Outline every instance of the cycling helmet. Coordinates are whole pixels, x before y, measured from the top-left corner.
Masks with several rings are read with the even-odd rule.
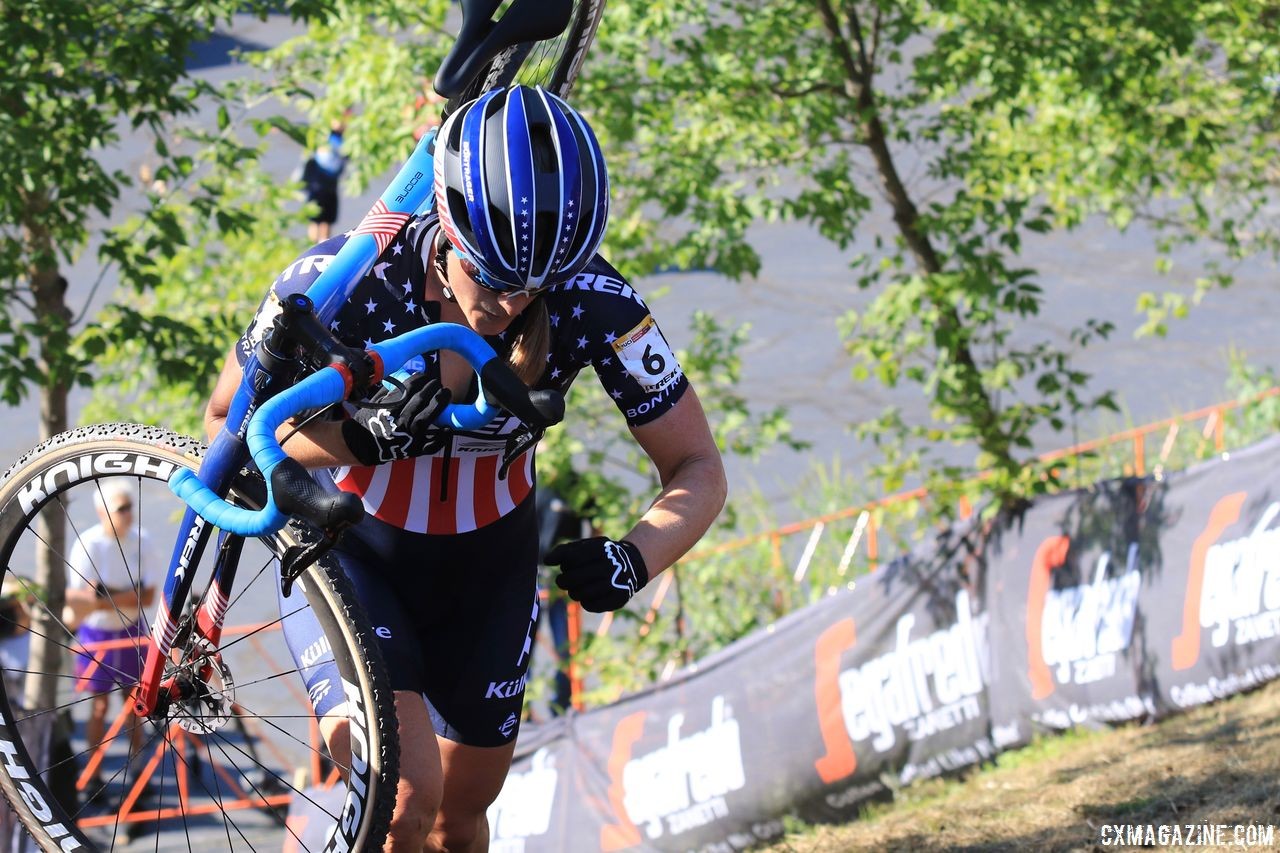
[[[455,250],[480,270],[480,283],[498,292],[533,291],[571,278],[593,258],[603,238],[608,210],[608,181],[602,151],[586,120],[563,100],[539,87],[516,86],[489,92],[459,108],[440,128],[435,155],[435,192],[442,229]]]

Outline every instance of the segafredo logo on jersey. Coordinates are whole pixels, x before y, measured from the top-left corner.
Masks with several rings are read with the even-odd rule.
[[[631,750],[643,731],[645,711],[625,717],[615,729],[609,794],[618,822],[601,829],[601,848],[610,851],[642,843],[638,827],[643,826],[645,836],[651,840],[681,833],[713,822],[729,815],[726,795],[746,786],[740,728],[723,696],[712,699],[710,724],[704,729],[683,733],[686,715],[678,712],[668,720],[665,746],[646,754],[631,758]]]
[[[1272,527],[1280,513],[1280,501],[1265,506],[1255,520],[1241,517],[1248,493],[1236,492],[1221,498],[1210,511],[1206,525],[1192,546],[1181,633],[1173,640],[1172,657],[1174,670],[1190,669],[1199,658],[1202,629],[1210,629],[1210,642],[1216,649],[1231,644],[1241,646],[1280,636],[1280,526]],[[1229,528],[1243,523],[1246,533],[1235,538],[1219,541]]]
[[[525,850],[525,839],[546,835],[549,831],[558,784],[558,777],[554,757],[545,747],[533,754],[528,771],[509,773],[498,797],[486,812],[492,834],[490,849],[494,853],[518,853]]]
[[[1138,543],[1129,544],[1124,570],[1116,576],[1107,577],[1113,558],[1108,551],[1100,554],[1089,582],[1060,589],[1052,589],[1052,572],[1066,565],[1070,542],[1068,536],[1053,536],[1041,543],[1032,561],[1027,603],[1027,628],[1029,677],[1033,698],[1040,699],[1050,695],[1058,684],[1095,682],[1116,674],[1117,656],[1130,646],[1141,580],[1138,564]]]
[[[55,465],[29,481],[21,488],[17,496],[24,514],[30,514],[60,488],[99,476],[112,475],[154,476],[167,481],[177,467],[175,463],[143,454],[122,452],[105,452],[85,455]]]
[[[369,735],[369,722],[359,689],[344,678],[342,684],[346,702],[346,712],[349,723],[350,752],[348,780],[349,786],[339,819],[330,832],[322,853],[347,853],[361,849],[357,845],[364,814],[368,806],[369,791],[368,787],[370,779],[376,776],[376,770],[371,770],[373,760],[372,747]]]
[[[0,765],[13,783],[23,802],[38,822],[43,832],[43,837],[37,836],[37,841],[43,846],[47,839],[58,845],[57,850],[68,851],[84,849],[80,841],[72,836],[66,823],[56,817],[44,793],[33,784],[31,774],[19,758],[16,744],[4,737],[0,737]]]

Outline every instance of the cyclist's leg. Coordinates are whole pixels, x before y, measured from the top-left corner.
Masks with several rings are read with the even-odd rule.
[[[418,853],[422,850],[439,809],[442,795],[441,758],[434,732],[421,695],[414,691],[395,691],[395,704],[400,737],[400,757],[402,766],[392,820],[384,850],[388,853]],[[335,760],[342,764],[348,763],[350,754],[349,723],[340,713],[329,713],[320,721],[321,734]]]
[[[444,771],[444,801],[426,850],[467,851],[487,851],[489,843],[489,829],[486,812],[501,791],[510,767],[516,742],[494,747],[473,747],[440,736],[439,741],[441,763]]]
[[[439,807],[441,796],[440,760],[431,723],[421,696],[422,663],[414,637],[413,623],[401,604],[405,599],[381,575],[368,569],[364,556],[335,548],[334,555],[353,587],[357,597],[369,615],[392,681],[400,739],[400,777],[385,851],[419,853]],[[309,609],[291,614],[284,622],[284,636],[301,674],[317,715],[321,717],[320,730],[332,756],[340,767],[351,762],[350,734],[341,679],[327,653],[326,640]]]
[[[486,812],[499,793],[509,769],[521,716],[534,626],[538,614],[536,527],[531,496],[522,506],[489,527],[452,537],[440,547],[446,571],[432,573],[427,600],[431,612],[422,632],[428,661],[426,671],[428,705],[439,741],[444,775],[444,796],[428,849],[468,850],[484,848],[488,835]]]

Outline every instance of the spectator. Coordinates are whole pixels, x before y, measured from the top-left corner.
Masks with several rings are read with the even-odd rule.
[[[0,589],[0,664],[5,682],[5,688],[12,697],[22,697],[30,645],[30,605],[35,599],[35,585],[31,580],[8,572]]]
[[[97,493],[97,512],[100,523],[83,532],[74,544],[68,564],[67,603],[77,615],[84,614],[77,630],[77,641],[87,649],[76,660],[77,690],[94,694],[86,727],[88,754],[93,754],[102,742],[111,692],[119,691],[124,697],[140,676],[143,659],[140,644],[108,649],[99,648],[102,643],[126,639],[137,641],[147,635],[144,611],[153,601],[156,588],[163,580],[167,566],[148,534],[134,519],[134,492],[127,480],[102,480]],[[141,745],[142,728],[139,721],[130,730],[130,758]],[[94,790],[102,788],[99,779]]]
[[[330,237],[332,226],[337,218],[339,206],[339,180],[346,164],[346,159],[341,150],[345,125],[341,122],[334,122],[326,143],[318,148],[304,163],[301,176],[307,201],[314,203],[319,209],[311,218],[311,223],[308,228],[308,237],[314,243],[326,240]]]

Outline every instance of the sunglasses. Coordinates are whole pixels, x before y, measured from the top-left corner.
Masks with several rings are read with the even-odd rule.
[[[119,513],[132,511],[133,507],[132,503],[129,503],[112,508],[111,512],[115,513]]]
[[[505,296],[509,296],[527,292],[522,288],[505,283],[492,280],[478,267],[463,255],[455,250],[451,242],[445,239],[438,243],[435,258],[436,268],[443,282],[449,284],[447,256],[450,251],[454,251],[458,258],[462,271],[473,281],[490,290]]]

